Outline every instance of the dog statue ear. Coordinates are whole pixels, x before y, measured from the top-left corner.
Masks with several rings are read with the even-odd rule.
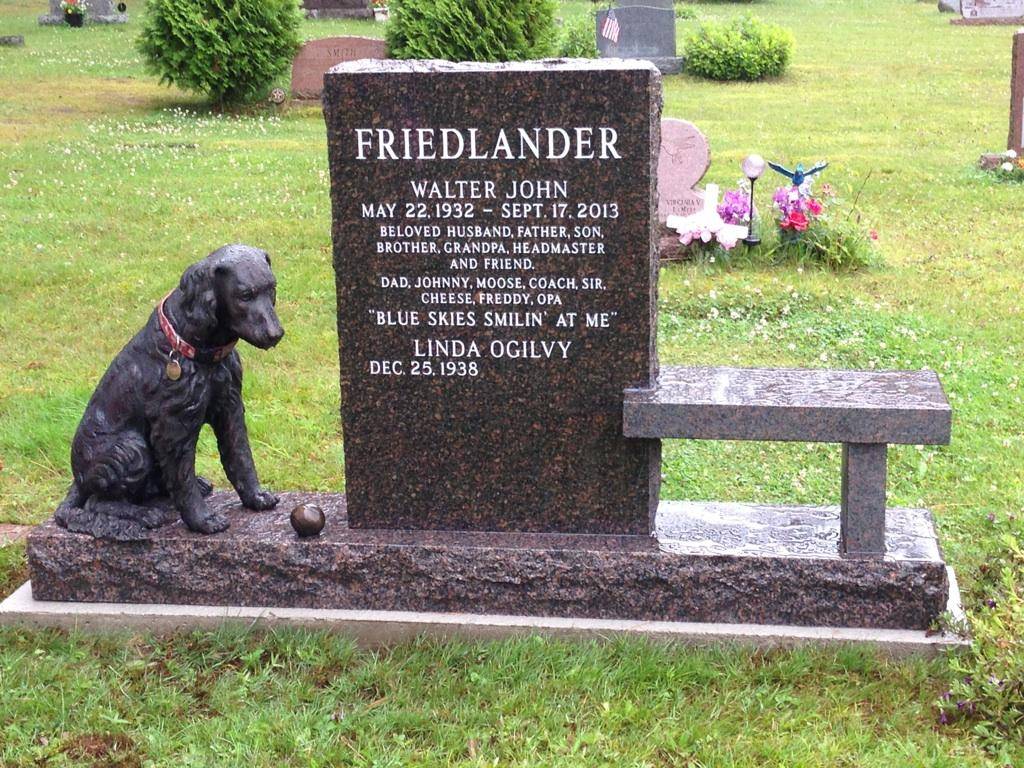
[[[217,300],[214,276],[215,267],[208,258],[192,265],[183,273],[179,287],[183,295],[182,308],[186,316],[186,322],[197,331],[205,331],[213,329],[217,323]]]
[[[268,253],[264,251],[263,254],[268,266],[272,266],[271,259]]]

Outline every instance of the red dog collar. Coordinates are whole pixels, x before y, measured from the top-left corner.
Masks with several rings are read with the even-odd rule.
[[[226,345],[209,349],[198,349],[183,339],[172,326],[164,311],[164,304],[173,292],[173,290],[160,301],[157,307],[157,313],[160,326],[172,349],[178,352],[188,359],[216,363],[227,357],[233,350],[237,342],[232,342]]]

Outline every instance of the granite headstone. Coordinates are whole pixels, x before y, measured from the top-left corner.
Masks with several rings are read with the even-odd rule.
[[[303,0],[302,6],[309,18],[373,18],[373,13],[370,0]]]
[[[658,499],[660,443],[622,437],[623,389],[648,384],[656,372],[654,329],[657,263],[654,247],[655,172],[660,122],[660,75],[647,61],[595,61],[490,64],[382,61],[341,64],[326,74],[324,99],[331,174],[348,518],[354,528],[444,529],[648,534]]]
[[[1011,23],[1024,18],[1024,0],[961,0],[961,7],[962,21],[970,23]]]
[[[1024,156],[1024,29],[1020,29],[1014,36],[1012,56],[1011,92],[1010,123],[1008,141],[1008,148],[1016,151],[1019,156]]]
[[[292,98],[309,99],[319,99],[322,95],[324,74],[333,66],[342,62],[363,59],[387,58],[387,45],[382,39],[353,36],[324,38],[308,41],[302,47],[293,62],[291,85]]]
[[[709,168],[710,160],[708,141],[701,131],[690,122],[678,119],[663,119],[661,127],[661,144],[658,166],[659,219],[663,224],[670,215],[686,216],[697,212],[703,208],[704,196],[696,187]]]
[[[599,11],[596,16],[596,36],[600,57],[645,59],[655,64],[665,74],[680,72],[683,60],[676,55],[676,38],[674,9],[672,0],[628,0],[619,3],[618,7]],[[610,14],[617,23],[617,32],[610,36],[605,25]]]
[[[119,11],[115,0],[88,0],[86,20],[91,23],[126,23],[128,19],[128,13]],[[38,22],[43,25],[65,24],[64,12],[61,8],[61,0],[49,0],[49,12],[39,17]]]

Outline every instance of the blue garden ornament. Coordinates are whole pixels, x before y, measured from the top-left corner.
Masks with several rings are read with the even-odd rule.
[[[791,171],[784,167],[775,163],[767,162],[770,168],[780,174],[790,179],[793,185],[798,187],[802,185],[806,179],[814,175],[827,168],[828,162],[822,162],[817,164],[808,170],[805,170],[802,163],[798,163],[794,171]]]

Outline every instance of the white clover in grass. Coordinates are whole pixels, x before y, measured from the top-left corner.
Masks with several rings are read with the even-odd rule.
[[[1012,160],[1017,158],[1017,152],[1012,149],[1008,149],[1003,153],[1003,157],[1007,158]]]
[[[1002,171],[1009,172],[1013,172],[1014,168],[1013,164],[1009,162],[1005,162],[1000,166]]]

